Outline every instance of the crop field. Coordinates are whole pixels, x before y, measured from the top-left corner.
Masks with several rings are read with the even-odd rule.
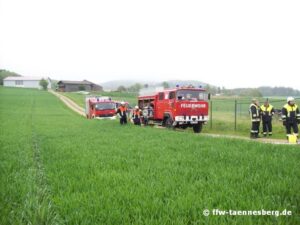
[[[178,132],[148,127],[137,127],[132,125],[120,126],[118,121],[98,120],[88,120],[79,116],[69,109],[53,95],[44,91],[13,88],[0,88],[0,121],[1,125],[0,178],[0,224],[103,224],[107,225],[112,224],[215,224],[219,225],[226,224],[300,224],[300,173],[299,169],[300,151],[299,146],[266,144],[250,141],[207,137],[189,132]],[[292,210],[292,216],[203,216],[204,209],[237,210]]]
[[[235,131],[235,123],[234,125],[235,117],[235,98],[231,97],[223,98],[218,97],[212,99],[212,118],[207,125],[203,127],[203,132],[208,133],[226,134],[249,137],[250,128],[251,124],[248,109],[251,101],[251,97],[245,98],[237,98],[238,103],[237,106],[237,126]],[[128,102],[134,107],[137,103],[137,95],[132,93],[106,92],[99,92],[94,95],[110,96],[114,99],[119,100],[123,100]],[[285,129],[280,120],[278,115],[275,115],[273,119],[273,134],[272,139],[286,139]],[[79,106],[84,107],[84,103],[85,95],[73,92],[74,93],[60,93],[68,97],[78,104]],[[270,102],[276,109],[281,109],[285,103],[285,100],[282,98],[278,99],[272,98],[271,97]],[[259,99],[262,105],[265,99],[262,98]],[[262,132],[262,124],[260,130]],[[274,99],[274,103],[271,101]],[[191,128],[189,132],[192,132]]]

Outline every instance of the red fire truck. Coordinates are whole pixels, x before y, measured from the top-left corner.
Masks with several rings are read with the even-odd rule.
[[[87,96],[85,100],[85,102],[86,108],[85,106],[86,117],[89,119],[97,118],[99,119],[104,118],[115,119],[116,110],[117,102],[113,101],[110,97],[106,97],[100,96],[102,97],[92,96]]]
[[[178,87],[171,89],[163,90],[155,92],[156,93],[142,95],[138,97],[138,104],[141,109],[148,108],[150,113],[148,119],[163,126],[170,128],[174,128],[178,127],[184,129],[188,127],[193,127],[194,133],[200,133],[203,125],[209,120],[208,112],[209,106],[208,102],[210,95],[202,88],[195,88],[191,86],[186,87]]]

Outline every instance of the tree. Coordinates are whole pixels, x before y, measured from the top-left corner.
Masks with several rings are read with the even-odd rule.
[[[133,92],[139,92],[140,90],[141,88],[142,90],[143,85],[139,83],[135,83],[135,84],[129,87],[128,90],[128,91]]]
[[[163,83],[162,81],[162,85],[165,89],[168,88],[169,88],[169,83],[165,81]]]
[[[42,78],[39,82],[39,84],[42,88],[43,90],[47,90],[49,82],[47,80],[43,79]]]
[[[122,85],[118,87],[117,90],[119,92],[126,92],[127,90],[125,86]]]
[[[211,88],[209,84],[206,84],[205,89],[209,92]]]
[[[256,88],[243,88],[245,89],[240,89],[240,93],[239,94],[240,96],[253,97],[263,97],[263,96],[260,91]]]
[[[0,70],[0,85],[3,85],[3,79],[4,79],[9,76],[21,76],[18,74],[7,70],[1,69]]]
[[[81,84],[81,86],[80,84],[78,88],[79,90],[80,91],[85,91],[86,90],[85,86]]]
[[[57,81],[53,80],[51,80],[51,87],[53,90],[57,90],[58,88],[58,86]]]

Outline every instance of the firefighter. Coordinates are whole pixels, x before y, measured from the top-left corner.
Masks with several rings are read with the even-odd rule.
[[[250,137],[251,138],[259,138],[259,134],[260,118],[260,111],[259,104],[258,100],[254,99],[253,99],[251,104],[249,108],[249,111],[252,124],[251,128]]]
[[[126,124],[127,124],[127,107],[125,106],[125,102],[121,102],[121,104],[117,111],[117,113],[120,117],[120,123],[121,125]]]
[[[283,124],[286,128],[286,131],[287,137],[291,134],[291,130],[293,127],[294,136],[295,134],[298,138],[298,125],[300,122],[300,114],[298,106],[295,103],[295,99],[292,97],[288,97],[287,100],[287,102],[282,109],[282,118]]]
[[[145,107],[144,108],[142,112],[143,116],[143,122],[145,126],[148,125],[149,120],[149,116],[150,118],[153,112],[153,110],[150,104],[149,104]]]
[[[268,100],[260,107],[262,123],[263,127],[263,136],[266,137],[268,133],[269,136],[273,135],[272,134],[272,118],[275,113],[273,106],[269,104]]]
[[[132,120],[135,125],[141,125],[141,121],[142,113],[138,106],[135,106],[134,110],[132,114]]]

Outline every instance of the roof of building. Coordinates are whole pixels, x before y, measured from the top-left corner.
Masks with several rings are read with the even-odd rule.
[[[27,77],[23,76],[11,76],[7,77],[3,80],[8,81],[40,81],[42,79],[46,79],[46,80],[50,78],[46,77],[31,77],[27,76],[29,77],[25,76]]]
[[[65,84],[73,84],[80,85],[89,84],[98,85],[94,83],[86,80],[80,81],[73,81],[65,80],[61,80],[57,82],[59,83],[58,84],[62,83]],[[98,86],[100,86],[99,84]]]

